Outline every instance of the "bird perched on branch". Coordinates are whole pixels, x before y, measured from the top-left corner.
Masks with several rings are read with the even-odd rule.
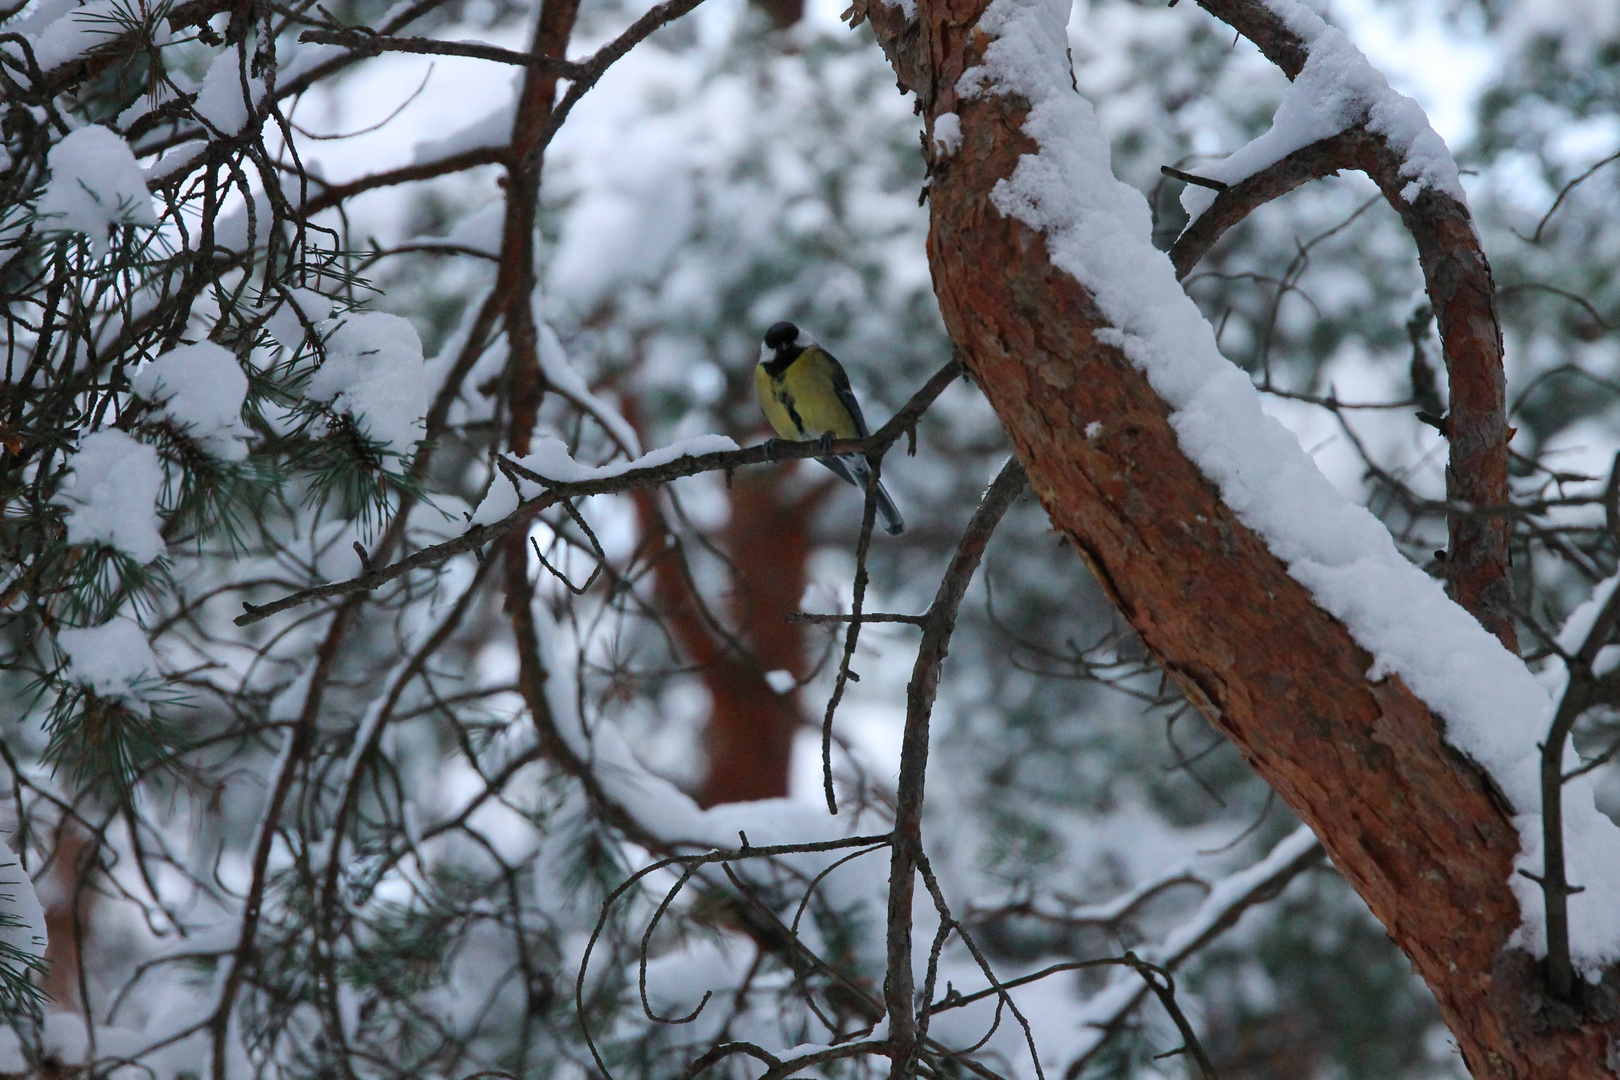
[[[798,441],[865,438],[869,432],[848,378],[838,361],[795,324],[786,321],[776,323],[766,332],[755,374],[755,385],[760,404],[771,425],[783,439]],[[817,457],[818,461],[840,477],[864,491],[873,472],[868,458],[858,455]],[[897,535],[905,530],[901,514],[880,482],[876,490],[876,510],[887,533]]]

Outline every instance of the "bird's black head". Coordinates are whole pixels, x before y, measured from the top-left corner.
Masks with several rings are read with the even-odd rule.
[[[780,350],[793,344],[799,336],[799,329],[794,323],[782,321],[775,324],[768,329],[764,337],[764,343],[767,348],[775,350]]]

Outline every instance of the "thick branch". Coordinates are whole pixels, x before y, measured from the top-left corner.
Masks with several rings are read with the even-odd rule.
[[[1115,331],[1087,289],[1052,263],[1042,234],[997,210],[988,195],[1038,146],[1023,132],[1028,102],[990,94],[963,101],[954,92],[963,70],[981,64],[992,38],[980,28],[984,0],[921,0],[914,23],[876,3],[856,13],[871,19],[903,82],[915,88],[929,117],[952,110],[960,117],[961,145],[932,175],[930,261],[944,319],[968,369],[997,412],[1055,526],[1069,537],[1121,611],[1188,697],[1319,836],[1335,865],[1367,902],[1428,983],[1473,1073],[1498,1078],[1605,1076],[1605,1053],[1615,1028],[1597,1019],[1551,1031],[1535,1015],[1544,998],[1532,961],[1503,951],[1521,916],[1507,884],[1519,846],[1517,830],[1488,779],[1446,744],[1439,719],[1395,677],[1369,681],[1372,658],[1223,502],[1217,489],[1182,451],[1167,407],[1116,342]],[[1438,307],[1447,306],[1455,407],[1479,430],[1501,422],[1501,409],[1481,408],[1476,392],[1481,379],[1502,398],[1493,308],[1468,306],[1490,279],[1463,207],[1426,192],[1409,208]],[[1454,471],[1463,472],[1470,442],[1458,437]]]
[[[1185,278],[1221,237],[1256,209],[1308,182],[1332,175],[1342,169],[1355,167],[1354,146],[1361,136],[1359,129],[1350,129],[1337,135],[1300,148],[1272,165],[1219,192],[1211,206],[1184,230],[1171,249],[1170,256],[1178,278]]]

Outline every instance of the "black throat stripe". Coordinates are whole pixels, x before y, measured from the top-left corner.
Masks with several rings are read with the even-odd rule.
[[[776,396],[778,400],[786,410],[795,428],[801,435],[805,434],[805,426],[796,408],[794,399],[784,386]]]
[[[780,380],[788,369],[805,351],[805,347],[789,345],[777,350],[775,356],[763,364],[766,371],[773,379]]]

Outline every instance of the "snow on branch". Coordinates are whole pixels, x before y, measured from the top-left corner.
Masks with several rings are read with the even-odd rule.
[[[154,448],[110,427],[86,436],[66,463],[72,471],[59,490],[55,502],[68,508],[65,519],[69,544],[105,543],[143,564],[156,558],[166,550],[156,503],[164,485],[163,467]]]
[[[1276,896],[1295,876],[1316,864],[1324,852],[1309,827],[1301,826],[1281,842],[1261,861],[1212,884],[1209,894],[1195,912],[1156,944],[1134,950],[1143,960],[1172,972],[1237,920],[1245,911]],[[1122,975],[1088,1002],[1078,1017],[1079,1036],[1067,1049],[1070,1076],[1085,1064],[1118,1025],[1144,998],[1149,990],[1135,975]]]
[[[131,378],[131,391],[156,406],[176,427],[214,457],[237,462],[248,455],[244,442],[253,435],[240,416],[249,383],[233,352],[207,341],[172,349],[140,368]]]
[[[1440,191],[1462,203],[1466,201],[1455,162],[1443,140],[1435,133],[1420,105],[1391,88],[1387,80],[1341,31],[1293,0],[1266,0],[1266,5],[1306,48],[1306,58],[1284,95],[1268,131],[1220,161],[1201,167],[1201,175],[1233,186],[1307,146],[1358,126],[1384,139],[1401,159],[1402,197],[1410,204],[1424,188]],[[1195,220],[1214,202],[1215,192],[1200,186],[1188,186],[1181,199],[1184,206]]]
[[[1217,195],[1202,187],[1189,188],[1182,199],[1196,217],[1171,251],[1179,275],[1184,276],[1221,234],[1257,207],[1303,183],[1348,167],[1368,174],[1413,237],[1439,331],[1450,387],[1450,412],[1440,424],[1449,444],[1450,466],[1446,473],[1450,543],[1444,566],[1457,600],[1510,649],[1517,650],[1506,518],[1490,511],[1508,503],[1507,444],[1511,434],[1507,422],[1502,342],[1494,281],[1449,152],[1413,101],[1394,92],[1343,34],[1294,0],[1198,0],[1203,7],[1251,39],[1293,81],[1270,132],[1210,169],[1212,186],[1231,180]]]
[[[126,141],[103,126],[93,125],[75,130],[50,149],[48,156],[51,178],[36,209],[46,228],[87,234],[97,259],[107,252],[110,229],[121,223],[149,226],[157,224],[144,177]]]
[[[976,25],[986,39],[982,62],[959,77],[964,145],[973,145],[973,102],[992,97],[1029,103],[1020,127],[1037,150],[1021,154],[1012,173],[994,184],[989,197],[999,212],[1043,234],[1050,262],[1084,287],[1103,317],[1095,338],[1122,351],[1171,411],[1168,420],[1182,452],[1218,487],[1224,502],[1375,660],[1366,677],[1375,683],[1396,675],[1444,721],[1446,739],[1487,771],[1517,813],[1521,869],[1539,871],[1541,742],[1552,719],[1551,701],[1522,662],[1447,595],[1443,586],[1403,557],[1381,521],[1337,492],[1287,429],[1265,413],[1249,377],[1220,354],[1212,327],[1179,286],[1171,262],[1151,245],[1151,218],[1143,196],[1111,175],[1109,145],[1092,107],[1074,90],[1064,29],[1070,9],[1058,0],[993,0]],[[1572,874],[1587,890],[1571,897],[1572,950],[1578,970],[1591,975],[1620,956],[1620,883],[1581,869],[1620,865],[1620,829],[1594,809],[1590,790],[1575,779],[1567,791],[1567,829],[1579,841]],[[1448,198],[1452,175],[1428,153],[1433,149],[1398,108],[1386,117],[1386,133],[1406,135],[1421,167],[1407,179],[1438,186],[1436,198]],[[1527,948],[1544,950],[1542,904],[1517,883]],[[1457,453],[1493,452],[1486,437],[1476,446],[1454,436],[1454,470],[1468,472]],[[1347,101],[1374,89],[1358,74]],[[1502,417],[1486,404],[1480,410],[1485,427]],[[1453,381],[1454,398],[1477,391]],[[1326,71],[1348,64],[1342,54]]]
[[[44,955],[49,941],[45,913],[33,884],[18,858],[4,841],[0,841],[0,1011],[11,1017],[37,1007],[43,997],[29,976],[45,971]]]
[[[911,431],[926,408],[961,372],[961,365],[953,359],[938,371],[887,424],[865,439],[837,440],[825,445],[819,442],[787,443],[776,441],[742,449],[714,450],[711,443],[699,444],[700,453],[690,453],[690,444],[680,444],[645,455],[654,461],[640,468],[635,461],[593,468],[557,457],[558,451],[545,443],[535,453],[543,457],[536,464],[561,470],[562,476],[547,476],[518,462],[506,462],[521,479],[541,486],[545,491],[521,501],[513,494],[514,509],[496,518],[492,510],[507,503],[499,485],[492,490],[490,511],[480,510],[489,523],[476,523],[458,538],[419,550],[390,565],[369,570],[349,580],[303,590],[264,605],[244,604],[245,612],[234,621],[243,626],[304,603],[374,589],[415,569],[436,565],[456,554],[476,550],[530,522],[534,514],[567,499],[631,490],[705,472],[728,471],[748,465],[833,455],[882,453]]]

